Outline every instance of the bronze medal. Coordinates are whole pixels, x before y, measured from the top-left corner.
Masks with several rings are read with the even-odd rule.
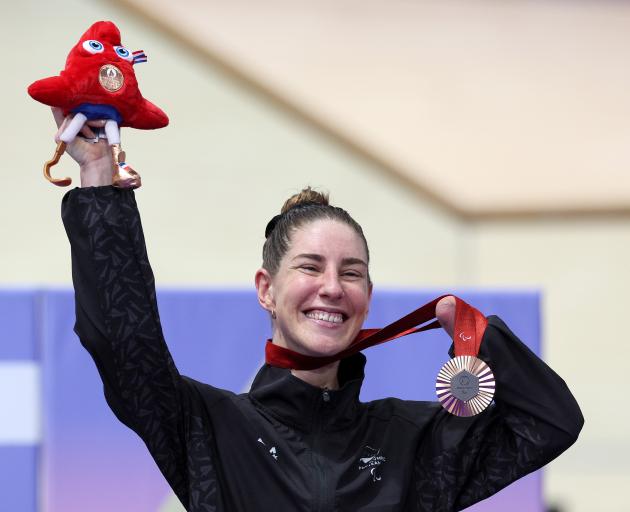
[[[116,92],[123,86],[124,82],[124,77],[121,71],[115,66],[111,64],[105,64],[100,68],[99,73],[99,82],[104,89],[110,92]]]
[[[436,384],[436,394],[443,407],[452,414],[464,417],[474,416],[487,408],[492,401],[495,390],[495,380],[492,371],[484,361],[474,356],[466,355],[456,357],[445,363],[438,373]]]

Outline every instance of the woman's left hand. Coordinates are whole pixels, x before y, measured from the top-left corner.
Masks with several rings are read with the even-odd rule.
[[[448,296],[443,298],[437,303],[435,311],[436,311],[436,316],[440,324],[452,339],[453,337],[455,317],[456,304],[454,296]]]

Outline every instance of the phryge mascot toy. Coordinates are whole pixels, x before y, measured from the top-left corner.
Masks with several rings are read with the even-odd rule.
[[[59,186],[67,186],[72,182],[70,178],[57,179],[50,176],[50,167],[58,162],[67,145],[73,141],[88,120],[105,119],[104,133],[111,148],[114,163],[113,174],[113,185],[122,188],[138,188],[141,184],[140,176],[125,162],[125,154],[120,145],[120,127],[126,126],[141,129],[156,129],[168,125],[168,118],[162,110],[141,95],[133,68],[134,64],[147,61],[143,51],[131,52],[121,44],[120,32],[114,23],[107,21],[97,21],[86,31],[68,55],[65,66],[60,75],[38,80],[29,86],[28,92],[32,98],[45,104],[63,109],[64,115],[75,114],[71,121],[62,133],[53,158],[44,165],[44,176],[52,183]]]

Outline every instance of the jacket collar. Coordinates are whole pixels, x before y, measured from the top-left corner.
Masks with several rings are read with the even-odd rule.
[[[283,423],[306,432],[319,428],[334,430],[344,428],[355,421],[362,410],[362,405],[359,401],[359,395],[364,376],[365,356],[359,353],[340,361],[338,373],[340,388],[336,390],[325,390],[311,385],[294,376],[289,370],[265,365],[260,369],[253,382],[249,395],[254,403]]]

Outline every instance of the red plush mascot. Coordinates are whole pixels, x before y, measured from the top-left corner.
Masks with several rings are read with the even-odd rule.
[[[68,143],[72,142],[87,121],[97,119],[106,119],[104,133],[112,150],[114,164],[113,177],[114,187],[135,188],[141,186],[140,176],[124,161],[125,155],[120,146],[120,127],[125,126],[142,129],[156,129],[168,125],[168,118],[164,112],[141,95],[132,65],[147,60],[143,51],[131,52],[122,45],[119,30],[112,22],[100,21],[93,24],[83,35],[67,56],[65,68],[60,75],[36,81],[28,87],[28,93],[36,100],[48,105],[61,108],[65,115],[74,114],[72,120],[62,134],[54,156],[44,167],[44,176],[51,182],[62,187],[71,184],[71,178],[57,179],[50,176],[50,167],[58,162]]]

